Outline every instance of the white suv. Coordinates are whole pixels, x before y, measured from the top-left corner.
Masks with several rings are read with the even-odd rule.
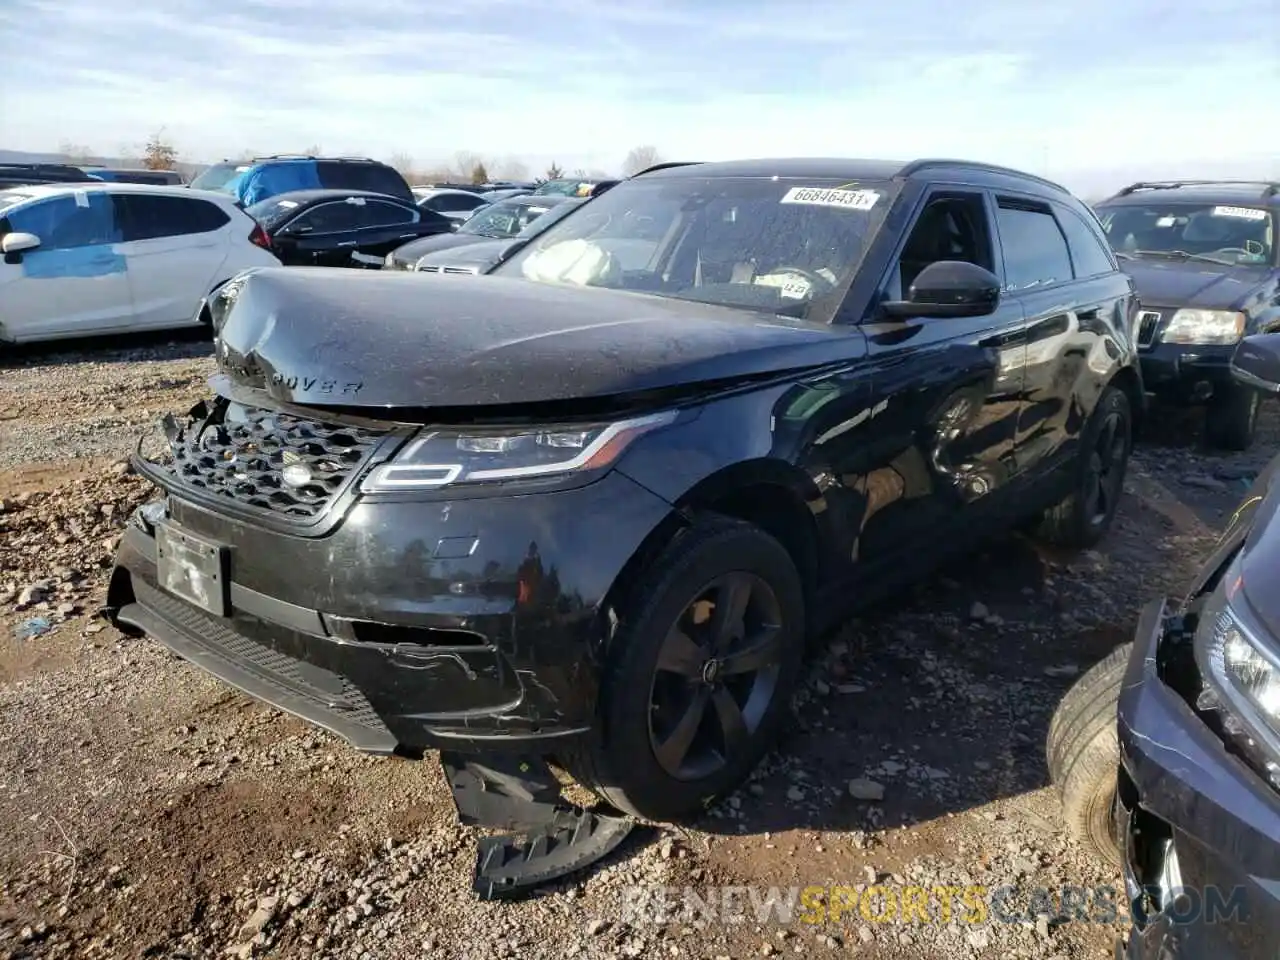
[[[204,322],[203,300],[244,268],[280,265],[262,228],[226,195],[180,187],[103,182],[0,188],[0,344],[194,325]]]

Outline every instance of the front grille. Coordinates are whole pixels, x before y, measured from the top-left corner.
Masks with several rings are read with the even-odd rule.
[[[319,518],[347,487],[388,431],[336,424],[265,409],[232,404],[220,398],[206,417],[193,416],[183,428],[170,427],[169,445],[172,458],[164,467],[182,484],[301,523]]]
[[[1138,330],[1137,341],[1139,346],[1149,346],[1154,342],[1162,314],[1158,311],[1140,311],[1138,319]]]
[[[476,275],[480,272],[478,267],[445,266],[435,265],[419,265],[416,272],[423,272],[441,274],[468,275]]]

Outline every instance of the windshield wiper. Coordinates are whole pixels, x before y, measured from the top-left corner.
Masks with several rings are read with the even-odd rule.
[[[1229,262],[1202,254],[1196,254],[1181,250],[1158,251],[1154,250],[1136,250],[1131,253],[1137,256],[1161,257],[1169,259],[1192,260],[1220,265],[1231,265]]]

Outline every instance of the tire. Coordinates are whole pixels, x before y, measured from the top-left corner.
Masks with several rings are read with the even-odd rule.
[[[647,822],[676,822],[692,818],[740,784],[774,743],[778,729],[790,711],[790,699],[804,658],[805,608],[801,578],[787,551],[773,538],[752,524],[717,516],[704,516],[673,540],[640,574],[619,605],[619,624],[606,650],[596,731],[589,742],[564,759],[564,766],[578,781],[618,809]],[[741,621],[746,645],[752,637],[775,636],[769,668],[759,674],[728,674],[748,662],[738,647],[715,670],[699,659],[712,645],[695,651],[679,644],[674,654],[668,640],[682,624],[684,636],[703,640],[717,625],[714,606],[704,623],[696,622],[700,597],[724,595],[730,583],[748,583],[749,604]],[[673,747],[684,720],[696,711],[679,706],[685,697],[701,697],[706,720],[698,726],[699,739],[684,753]],[[720,720],[725,691],[733,698],[744,720],[732,751]],[[716,769],[714,751],[708,747],[702,769],[697,769],[702,747],[718,741],[726,758]],[[777,621],[777,632],[767,633],[764,625]],[[717,583],[725,584],[717,594],[706,592]],[[660,654],[668,666],[659,669]]]
[[[1123,489],[1125,473],[1132,446],[1132,416],[1128,399],[1122,390],[1110,385],[1105,389],[1081,438],[1081,452],[1073,467],[1072,492],[1056,505],[1045,512],[1037,525],[1036,536],[1046,542],[1071,549],[1087,549],[1101,541],[1110,530]],[[1105,499],[1094,500],[1095,494]]]
[[[1068,829],[1072,836],[1109,864],[1120,865],[1121,853],[1113,831],[1112,810],[1115,798],[1120,756],[1116,732],[1118,699],[1133,647],[1131,642],[1117,648],[1077,680],[1063,698],[1052,717],[1046,743],[1046,757],[1051,779],[1060,796]]]
[[[1206,412],[1205,429],[1205,440],[1209,446],[1227,451],[1245,451],[1251,446],[1255,438],[1262,395],[1259,391],[1243,386],[1228,385],[1212,397]]]

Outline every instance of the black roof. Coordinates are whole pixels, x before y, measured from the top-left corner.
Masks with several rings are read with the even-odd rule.
[[[357,197],[395,202],[403,206],[413,206],[413,202],[404,197],[366,190],[331,188],[312,188],[275,194],[267,198],[262,202],[290,200],[302,205],[324,200],[330,200]]]
[[[934,176],[950,171],[959,174],[981,174],[987,177],[1006,177],[1033,182],[1056,191],[1069,193],[1064,186],[1027,172],[980,162],[943,158],[902,161],[877,159],[835,158],[764,158],[743,160],[700,162],[658,167],[639,173],[637,177],[772,177],[801,179],[832,178],[853,180],[891,180],[896,178],[909,179],[924,173]]]
[[[1159,202],[1216,203],[1239,205],[1280,207],[1280,182],[1262,180],[1254,181],[1229,180],[1143,181],[1129,185],[1098,205],[1145,204],[1154,199]]]

